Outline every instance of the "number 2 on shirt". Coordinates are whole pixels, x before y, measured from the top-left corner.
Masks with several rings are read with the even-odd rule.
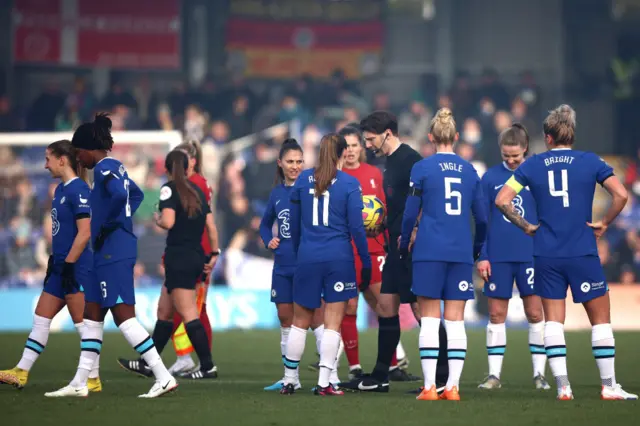
[[[125,209],[126,215],[126,217],[131,217],[131,209],[129,201],[129,187],[130,183],[128,179],[124,179],[124,187],[127,193],[126,205]]]
[[[326,191],[322,194],[323,200],[322,222],[324,226],[328,226],[329,218],[329,205],[330,195],[328,191]],[[312,226],[319,226],[318,203],[318,197],[315,196],[315,188],[309,189],[309,194],[313,195],[313,201]]]
[[[461,178],[447,177],[444,178],[445,188],[445,199],[447,200],[445,203],[445,210],[448,215],[460,215],[462,210],[462,194],[458,191],[452,189],[452,184],[461,184],[462,182]],[[453,207],[455,203],[449,202],[453,199],[456,199],[455,207]]]

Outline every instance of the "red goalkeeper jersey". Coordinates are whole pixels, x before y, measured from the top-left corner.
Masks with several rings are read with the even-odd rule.
[[[210,205],[212,196],[212,192],[205,178],[201,175],[195,172],[188,180],[197,185],[202,191],[205,195],[207,203]],[[201,245],[204,251],[205,255],[211,254],[212,250],[207,231],[205,226],[201,241]]]

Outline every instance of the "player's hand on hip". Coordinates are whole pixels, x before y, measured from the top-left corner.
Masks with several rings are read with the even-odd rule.
[[[477,269],[479,274],[485,282],[488,282],[489,278],[491,275],[491,265],[489,261],[487,260],[482,260],[484,261],[479,261],[477,264]]]
[[[608,227],[605,223],[601,221],[598,221],[593,223],[587,222],[588,226],[593,229],[594,234],[596,237],[598,239],[602,237],[606,231]]]
[[[209,274],[214,269],[218,256],[208,255],[206,261],[204,265],[204,274]]]
[[[275,238],[272,238],[268,245],[268,248],[272,250],[274,250],[278,248],[279,247],[280,239],[277,237],[273,237]]]
[[[533,237],[540,226],[540,224],[535,225],[531,225],[531,223],[528,228],[525,231],[526,234]]]
[[[416,227],[414,227],[412,232],[411,235],[409,244],[408,249],[408,251],[412,251],[413,246],[416,238],[418,228]]]

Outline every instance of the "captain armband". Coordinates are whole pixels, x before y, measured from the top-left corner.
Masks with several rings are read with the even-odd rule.
[[[505,184],[507,186],[508,186],[513,189],[516,193],[517,194],[523,189],[523,185],[522,185],[518,182],[517,181],[513,175]]]

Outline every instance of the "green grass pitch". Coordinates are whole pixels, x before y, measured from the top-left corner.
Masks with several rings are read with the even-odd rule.
[[[79,352],[78,336],[73,334],[52,334],[45,351],[32,370],[28,384],[23,391],[0,385],[0,425],[124,426],[135,425],[299,425],[431,425],[435,426],[458,425],[558,425],[567,426],[640,424],[640,404],[632,401],[603,402],[599,398],[599,376],[591,353],[589,332],[567,334],[569,373],[576,400],[568,402],[555,401],[555,389],[544,392],[533,389],[526,331],[510,331],[502,378],[504,388],[494,391],[480,391],[476,387],[487,371],[484,330],[468,331],[469,348],[461,385],[462,402],[437,401],[431,402],[418,401],[404,392],[419,384],[393,384],[389,394],[349,394],[335,398],[314,397],[309,391],[318,377],[305,367],[315,360],[315,346],[310,333],[301,367],[302,390],[290,397],[261,390],[282,376],[279,348],[279,333],[275,331],[238,331],[214,333],[214,356],[221,376],[215,381],[191,382],[183,379],[176,393],[154,400],[141,400],[135,397],[151,388],[151,380],[137,377],[117,367],[116,356],[136,356],[122,336],[116,333],[106,334],[101,361],[101,373],[104,389],[101,394],[92,394],[86,399],[46,399],[43,394],[66,384],[74,374]],[[640,349],[640,333],[620,333],[616,334],[618,380],[631,392],[640,393],[640,373],[636,363]],[[20,356],[27,333],[15,334],[0,334],[0,368],[12,368]],[[376,330],[361,334],[360,351],[363,365],[369,370],[375,360]],[[417,347],[417,331],[403,333],[403,342],[411,360],[410,370],[421,376]],[[173,349],[168,346],[164,358],[168,364],[174,361]],[[347,378],[346,366],[340,371],[342,380]]]

